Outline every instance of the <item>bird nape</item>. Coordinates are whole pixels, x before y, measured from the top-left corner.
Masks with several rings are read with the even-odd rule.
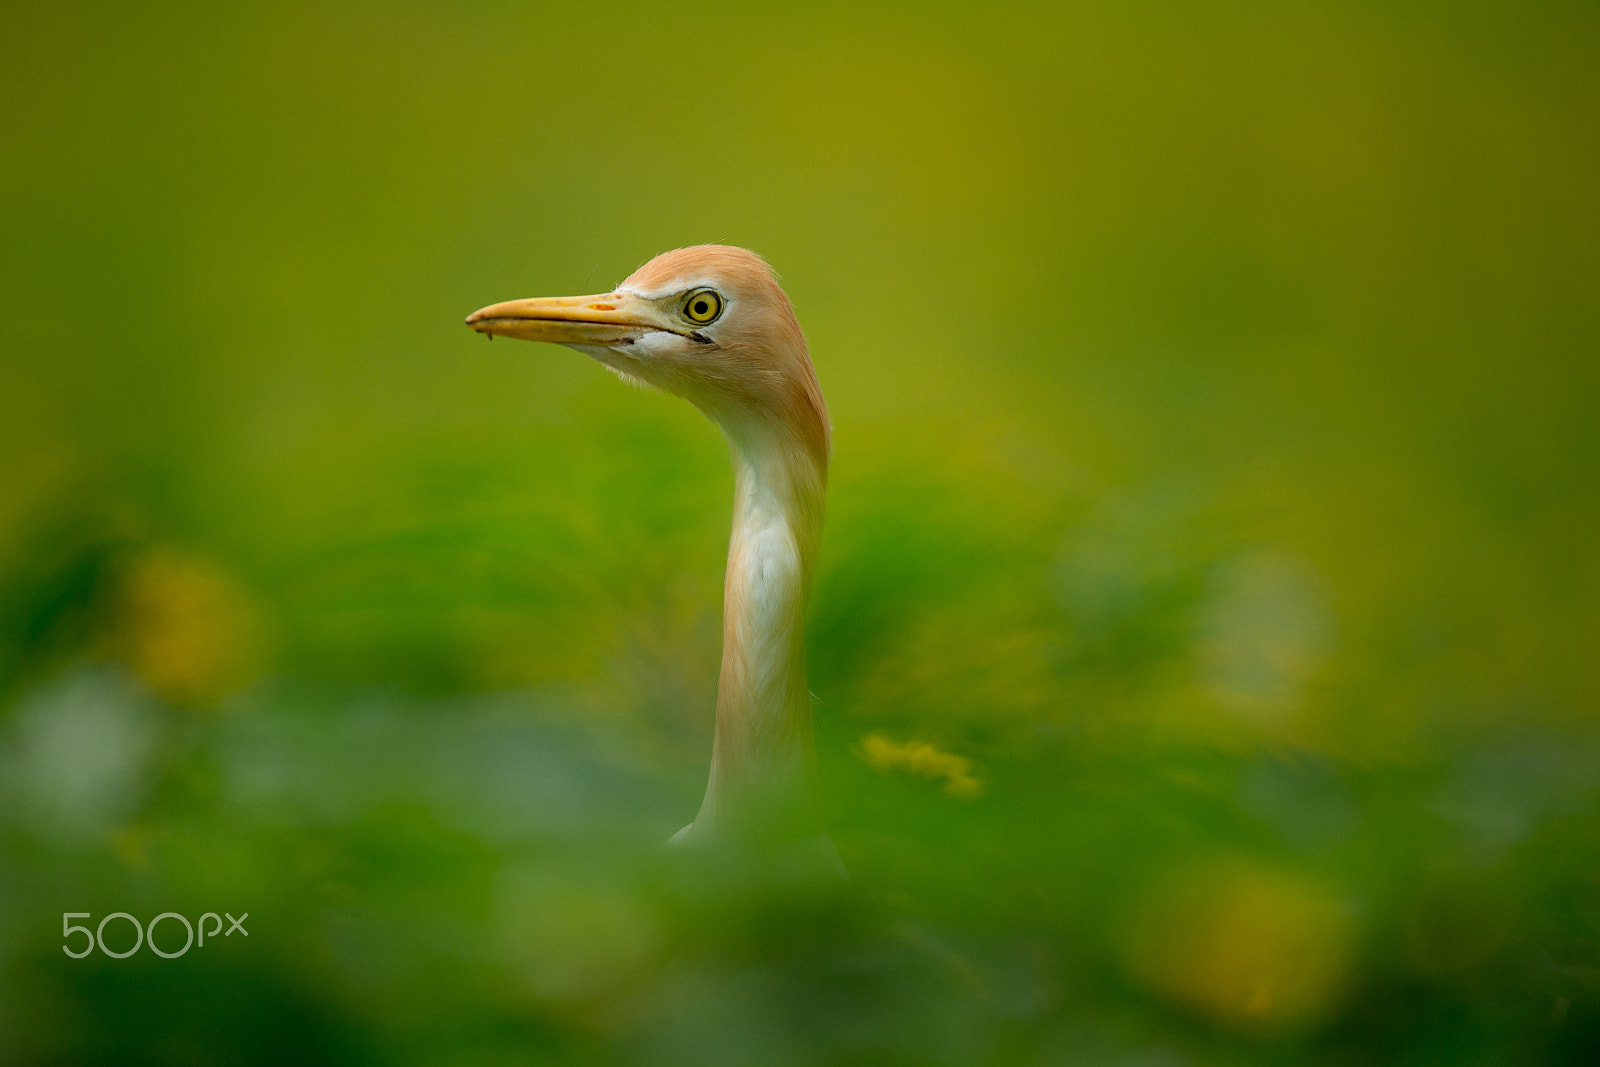
[[[735,502],[724,590],[723,647],[709,783],[697,818],[672,838],[673,844],[785,841],[833,872],[844,873],[818,811],[814,748],[804,649],[804,609],[821,531],[830,442],[828,414],[793,307],[764,260],[747,250],[719,244],[668,251],[651,260],[609,293],[590,296],[519,299],[494,304],[474,312],[465,322],[480,333],[562,344],[590,356],[627,380],[642,382],[686,399],[721,427],[729,443],[735,472]]]

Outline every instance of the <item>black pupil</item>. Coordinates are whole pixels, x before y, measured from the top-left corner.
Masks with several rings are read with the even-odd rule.
[[[705,300],[699,300],[694,305],[694,310],[696,315],[703,316],[707,314],[709,306]]]

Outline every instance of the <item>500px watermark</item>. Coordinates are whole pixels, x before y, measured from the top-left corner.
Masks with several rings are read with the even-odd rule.
[[[91,913],[63,913],[63,935],[66,940],[79,931],[85,935],[87,942],[81,951],[75,951],[67,944],[63,944],[63,952],[70,957],[82,958],[92,953],[97,947],[104,955],[114,958],[124,958],[132,955],[147,943],[150,950],[161,957],[170,959],[184,955],[195,942],[195,926],[183,915],[173,912],[163,913],[150,920],[147,926],[141,926],[138,920],[127,912],[116,912],[105,915],[93,932],[86,926],[72,924],[71,920],[78,918],[91,919]],[[133,946],[125,951],[114,951],[106,946],[103,937],[107,923],[115,919],[125,919],[133,926],[136,936]],[[185,929],[187,937],[182,948],[172,952],[162,950],[155,942],[155,933],[157,925],[168,919],[178,920]],[[214,939],[222,929],[222,918],[214,912],[207,912],[199,918],[199,945],[203,947],[208,933],[205,929],[206,919],[214,920],[214,927],[208,934]],[[236,919],[230,913],[223,913],[231,924],[224,936],[231,936],[236,930],[245,936],[249,935],[243,924],[250,913],[246,912]]]

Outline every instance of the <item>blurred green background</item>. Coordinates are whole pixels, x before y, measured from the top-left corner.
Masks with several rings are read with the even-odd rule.
[[[20,1063],[599,1063],[1526,1064],[1600,1061],[1600,345],[1600,10],[1591,3],[881,5],[800,5],[9,5],[0,84],[0,1061]],[[461,317],[505,297],[604,291],[659,250],[714,240],[756,248],[778,267],[806,328],[837,432],[828,525],[809,626],[821,783],[850,885],[832,893],[713,864],[675,867],[658,845],[696,811],[709,755],[731,477],[718,433],[682,401],[627,389],[574,352],[472,336]],[[62,912],[249,913],[246,929],[175,958],[62,955]]]

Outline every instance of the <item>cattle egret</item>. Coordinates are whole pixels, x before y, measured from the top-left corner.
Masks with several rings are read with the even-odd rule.
[[[620,376],[687,399],[720,427],[729,443],[735,474],[735,501],[724,588],[723,649],[709,781],[698,816],[671,840],[677,844],[717,840],[758,827],[795,830],[831,870],[843,871],[817,813],[814,746],[804,652],[803,612],[821,532],[830,442],[828,414],[793,307],[764,260],[749,250],[706,244],[667,252],[652,259],[609,293],[591,296],[520,299],[494,304],[474,312],[465,322],[480,333],[560,344],[590,356]]]

